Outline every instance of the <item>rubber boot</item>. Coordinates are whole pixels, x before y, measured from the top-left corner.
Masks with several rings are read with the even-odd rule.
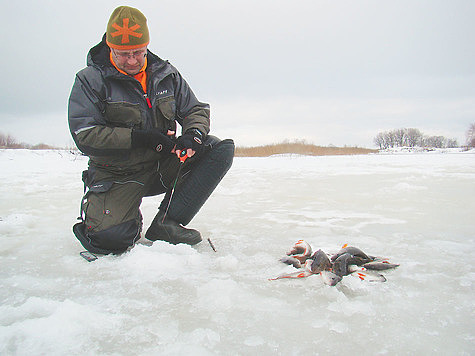
[[[190,245],[194,245],[202,241],[201,234],[197,230],[185,228],[180,224],[171,219],[167,218],[162,222],[164,213],[159,212],[155,217],[152,222],[145,235],[145,238],[151,241],[162,240],[175,245],[181,243]]]

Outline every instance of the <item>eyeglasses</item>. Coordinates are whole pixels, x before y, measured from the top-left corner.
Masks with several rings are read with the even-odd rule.
[[[132,52],[116,52],[113,48],[112,50],[115,56],[119,58],[121,60],[125,60],[130,58],[131,57],[135,58],[136,59],[140,59],[145,57],[147,53],[147,49],[140,50]]]

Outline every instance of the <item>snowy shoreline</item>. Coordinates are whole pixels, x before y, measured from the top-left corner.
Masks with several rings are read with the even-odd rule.
[[[415,154],[419,153],[426,154],[475,154],[475,148],[441,148],[419,147],[400,147],[396,148],[392,148],[384,149],[380,150],[377,154]]]
[[[475,148],[462,147],[452,148],[442,148],[420,147],[398,147],[396,148],[381,149],[377,152],[373,153],[343,154],[313,155],[308,155],[297,153],[292,153],[276,154],[269,156],[264,156],[260,158],[279,156],[345,156],[368,155],[415,154],[475,154]],[[18,149],[4,148],[0,148],[0,152],[6,152],[10,151],[15,152],[28,152],[35,153],[42,156],[42,152],[56,152],[61,155],[64,154],[74,156],[83,156],[78,150],[62,149],[30,149],[24,148]],[[238,158],[254,158],[254,156],[241,156]]]

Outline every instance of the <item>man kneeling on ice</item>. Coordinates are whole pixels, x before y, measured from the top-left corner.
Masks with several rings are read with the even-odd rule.
[[[113,11],[101,42],[90,50],[87,59],[87,67],[77,74],[70,96],[68,114],[70,131],[79,150],[89,157],[89,170],[82,172],[86,192],[81,203],[81,221],[73,227],[74,234],[89,252],[104,254],[124,252],[139,239],[142,229],[142,218],[140,206],[143,197],[166,193],[153,222],[146,232],[145,238],[152,241],[163,240],[173,244],[183,243],[193,245],[201,241],[201,234],[196,230],[185,228],[206,201],[231,166],[234,154],[234,144],[232,140],[221,140],[208,134],[210,129],[209,105],[198,101],[191,89],[174,66],[147,50],[149,34],[145,16],[137,9],[122,5]],[[177,121],[181,128],[182,136],[176,137]]]

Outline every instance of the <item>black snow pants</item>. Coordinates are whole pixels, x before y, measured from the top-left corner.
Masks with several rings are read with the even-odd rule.
[[[90,252],[104,254],[116,254],[124,252],[139,239],[142,228],[142,218],[140,207],[143,197],[166,193],[159,210],[164,210],[168,204],[172,186],[177,176],[180,163],[176,155],[170,155],[166,160],[160,161],[159,168],[156,163],[136,174],[115,176],[91,166],[83,174],[86,192],[81,202],[81,211],[80,222],[74,225],[73,232],[84,247]],[[167,216],[177,222],[185,225],[189,223],[206,201],[232,165],[234,154],[234,142],[229,139],[221,141],[215,137],[210,135],[206,138],[204,153],[194,161],[194,156],[186,160],[180,174],[168,212]]]

